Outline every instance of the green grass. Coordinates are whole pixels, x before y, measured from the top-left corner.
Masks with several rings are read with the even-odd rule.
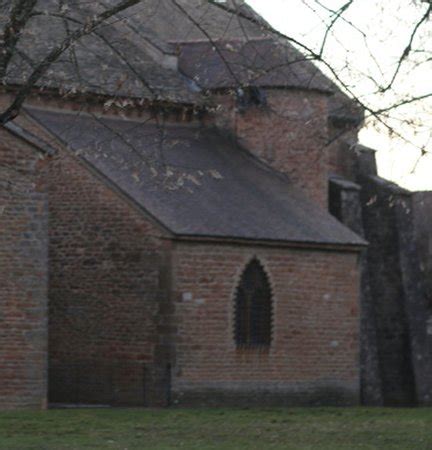
[[[141,409],[73,410],[52,410],[45,412],[0,412],[0,450],[64,450],[68,449],[159,450],[184,449],[191,450],[256,450],[325,449],[329,450],[374,449],[432,450],[432,409],[419,409],[313,408],[275,409],[165,409],[159,410]]]

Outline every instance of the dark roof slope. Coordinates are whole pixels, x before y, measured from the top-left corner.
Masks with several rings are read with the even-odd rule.
[[[321,73],[316,66],[288,43],[277,39],[270,26],[242,0],[228,0],[217,6],[205,0],[145,0],[123,12],[90,35],[82,37],[53,64],[46,75],[38,82],[38,86],[71,93],[86,93],[189,104],[201,104],[206,101],[191,78],[204,88],[213,88],[249,85],[308,88],[337,92],[338,88]],[[38,0],[35,14],[22,34],[8,71],[6,80],[9,85],[23,85],[35,66],[39,62],[68,35],[96,14],[118,4],[117,0],[89,1],[79,0],[63,3],[56,0]],[[361,112],[351,112],[353,102],[341,93],[331,103],[331,115],[344,118],[349,114],[357,121],[361,120]],[[209,41],[209,37],[218,46],[231,67],[229,71]],[[176,65],[176,57],[180,50],[180,71]],[[66,11],[67,21],[61,17]],[[240,16],[229,11],[240,11]]]
[[[151,99],[184,103],[198,103],[198,96],[188,86],[188,81],[174,68],[166,68],[151,54],[148,39],[117,19],[108,23],[91,34],[81,38],[52,65],[46,75],[37,84],[46,88],[58,89],[68,92],[92,93],[101,95]],[[59,13],[59,5],[57,0],[39,0],[37,10],[44,13],[33,17],[20,39],[18,48],[8,69],[7,82],[11,84],[24,84],[36,64],[41,61],[64,40],[68,33],[80,28],[94,13],[93,8],[97,2],[78,2],[68,6],[68,14],[75,22],[62,20],[51,15]]]
[[[83,115],[44,111],[32,109],[30,114],[130,197],[176,235],[183,236],[229,238],[282,241],[316,244],[347,245],[364,245],[363,241],[326,212],[309,202],[280,175],[260,163],[254,158],[215,131],[186,125],[168,125],[161,128],[154,124],[111,118],[99,118]]]
[[[200,97],[184,77],[177,70],[174,64],[170,67],[162,63],[165,55],[174,55],[175,49],[171,41],[205,38],[201,27],[214,39],[226,37],[252,36],[262,34],[258,25],[246,19],[233,19],[232,15],[204,0],[178,0],[179,4],[190,14],[191,20],[170,0],[146,0],[128,9],[89,35],[82,37],[51,66],[48,72],[38,83],[39,87],[57,89],[68,92],[74,92],[186,103],[200,103]],[[96,14],[118,4],[117,0],[94,1],[80,0],[66,3],[64,7],[56,0],[38,0],[35,14],[22,34],[7,74],[7,84],[18,85],[25,83],[35,66],[66,38],[68,34],[79,28]],[[243,13],[257,21],[259,17],[249,7],[238,2]],[[62,20],[61,15],[67,16],[69,20]]]
[[[326,92],[334,92],[335,86],[319,70],[311,61],[293,47],[276,39],[267,39],[242,40],[213,42],[205,41],[190,43],[183,43],[179,45],[179,69],[203,88],[209,89],[245,86],[278,87],[298,87],[308,89],[314,89]]]
[[[209,37],[213,40],[226,39],[246,39],[263,36],[268,34],[262,27],[267,23],[243,0],[228,0],[218,5],[211,4],[208,0],[158,0],[145,0],[124,13],[123,16],[127,17],[132,28],[149,37],[158,36],[166,42],[178,42],[202,40]],[[103,0],[102,5],[116,5],[119,0]],[[234,15],[228,11],[240,12],[241,15]],[[93,2],[92,9],[97,8],[97,2]]]

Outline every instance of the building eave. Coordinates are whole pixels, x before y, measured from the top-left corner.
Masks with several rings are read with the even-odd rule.
[[[183,235],[175,235],[170,239],[175,242],[195,243],[218,244],[248,246],[252,245],[257,246],[280,248],[290,248],[309,251],[313,250],[320,251],[358,253],[367,248],[368,244],[365,240],[363,244],[345,244],[331,243],[309,242],[284,241],[276,240],[233,237],[213,236]]]
[[[33,134],[24,129],[18,125],[12,122],[8,122],[1,126],[5,129],[10,132],[17,137],[23,140],[42,153],[49,156],[54,156],[58,151],[52,147],[47,143],[42,140]]]

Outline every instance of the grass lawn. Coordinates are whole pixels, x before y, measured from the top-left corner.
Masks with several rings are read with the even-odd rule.
[[[375,449],[432,450],[432,409],[414,409],[318,408],[310,409],[302,408],[286,409],[169,409],[153,410],[149,409],[53,410],[45,412],[0,412],[0,450],[63,450],[68,449],[159,450],[182,449],[200,450],[217,449],[223,450],[312,449],[344,450],[357,449]]]

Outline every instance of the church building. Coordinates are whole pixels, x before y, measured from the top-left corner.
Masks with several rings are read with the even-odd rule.
[[[373,379],[362,386],[361,341],[366,235],[348,219],[361,206],[346,203],[347,195],[360,189],[348,174],[363,112],[290,44],[280,39],[250,7],[242,4],[240,16],[201,0],[179,1],[196,20],[192,21],[169,0],[153,0],[136,9],[127,21],[118,21],[100,30],[101,36],[86,36],[54,64],[17,119],[0,128],[0,409],[37,408],[61,404],[84,404],[122,406],[216,405],[357,405],[369,387],[380,389]],[[37,38],[21,43],[30,52],[65,32],[63,20],[48,28],[40,16],[33,25],[42,31]],[[26,60],[18,56],[11,80],[27,74]],[[0,103],[5,106],[13,93],[3,90]],[[88,16],[87,3],[74,13]],[[374,360],[364,357],[372,374]]]

